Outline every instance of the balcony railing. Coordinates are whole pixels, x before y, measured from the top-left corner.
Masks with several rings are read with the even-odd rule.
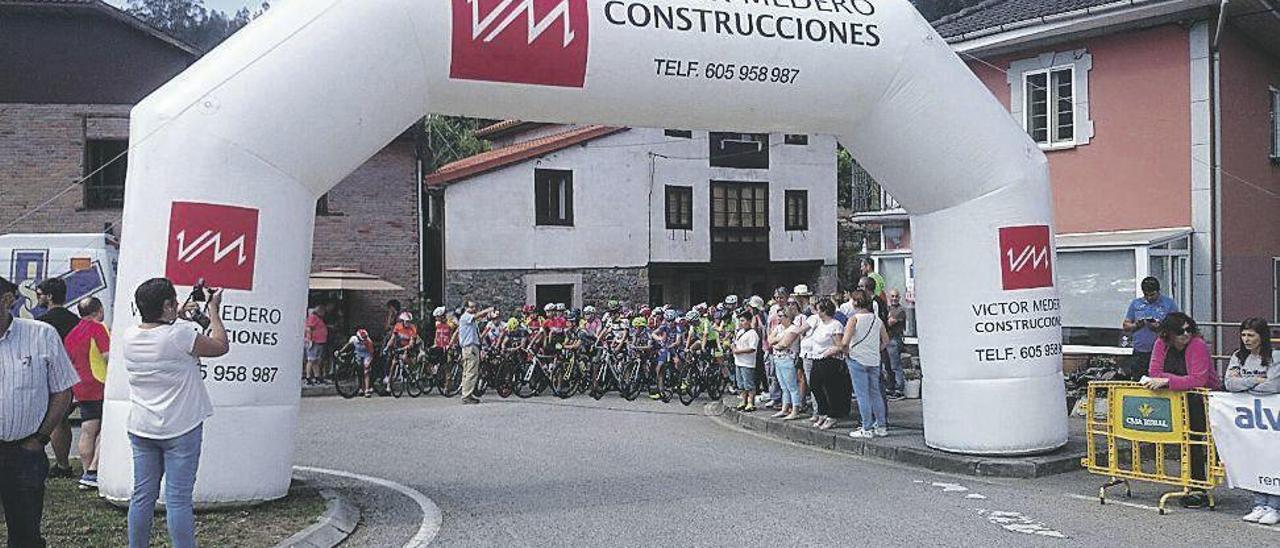
[[[852,176],[852,211],[856,213],[875,212],[891,210],[901,207],[894,198],[882,189],[880,185],[863,169],[855,161]]]

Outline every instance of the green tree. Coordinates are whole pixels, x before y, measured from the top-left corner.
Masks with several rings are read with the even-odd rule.
[[[492,122],[488,120],[455,116],[429,115],[423,120],[423,128],[431,154],[427,171],[429,173],[446,164],[489,150],[489,144],[473,135],[476,130]]]
[[[230,15],[220,10],[209,10],[204,5],[203,0],[130,0],[127,12],[156,28],[189,44],[204,52],[209,51],[254,19],[270,9],[270,2],[263,1],[258,9],[252,11],[247,8],[242,8],[235,13]]]

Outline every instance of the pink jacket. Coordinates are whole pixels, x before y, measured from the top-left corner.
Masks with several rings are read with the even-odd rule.
[[[1213,366],[1211,355],[1203,338],[1197,336],[1192,338],[1185,350],[1185,358],[1187,370],[1187,375],[1181,376],[1164,372],[1164,364],[1168,348],[1163,339],[1157,339],[1154,346],[1149,368],[1149,376],[1153,378],[1169,378],[1168,390],[1183,391],[1199,388],[1221,389],[1221,384],[1216,371]]]

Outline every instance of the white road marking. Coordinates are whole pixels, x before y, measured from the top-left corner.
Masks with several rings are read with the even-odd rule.
[[[419,528],[414,537],[404,544],[404,548],[418,548],[428,546],[438,533],[442,522],[442,513],[438,506],[429,498],[419,491],[393,481],[366,475],[343,471],[305,466],[294,466],[293,469],[298,471],[322,474],[347,478],[374,484],[394,490],[408,497],[418,505],[423,513],[423,517]]]
[[[933,482],[931,486],[942,488],[944,493],[951,492],[965,492],[969,489],[959,484],[953,483]]]
[[[965,496],[966,499],[985,500],[987,497],[984,495],[976,493],[971,493]]]
[[[991,523],[999,526],[1008,531],[1032,535],[1054,538],[1067,539],[1068,536],[1026,516],[1019,512],[1003,511],[990,511],[979,509],[978,513],[986,518]]]
[[[1106,504],[1111,505],[1113,504],[1133,508],[1157,512],[1160,512],[1158,507],[1108,498]],[[1072,493],[1066,493],[1065,497],[1097,503],[1099,499],[1094,497]],[[1165,511],[1172,514],[1174,509],[1170,508]]]

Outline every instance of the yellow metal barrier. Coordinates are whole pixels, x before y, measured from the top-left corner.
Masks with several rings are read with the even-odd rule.
[[[1086,404],[1086,430],[1087,454],[1081,464],[1092,473],[1107,476],[1110,480],[1099,489],[1099,501],[1105,505],[1107,488],[1124,484],[1127,496],[1133,495],[1128,481],[1133,480],[1169,485],[1181,489],[1163,494],[1159,503],[1159,512],[1164,515],[1167,502],[1170,498],[1196,494],[1206,495],[1210,510],[1216,505],[1211,490],[1223,481],[1224,471],[1218,459],[1208,424],[1208,390],[1181,392],[1163,390],[1151,391],[1136,382],[1090,382]],[[1192,461],[1199,461],[1202,454],[1201,473],[1194,473]]]

